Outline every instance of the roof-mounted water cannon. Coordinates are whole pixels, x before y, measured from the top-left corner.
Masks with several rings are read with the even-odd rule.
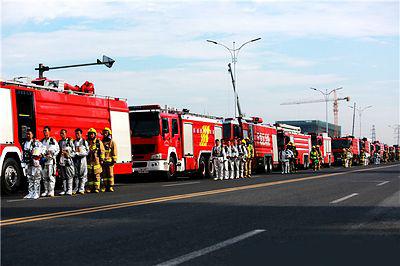
[[[110,68],[112,67],[115,61],[111,58],[104,55],[103,56],[102,61],[99,59],[94,63],[79,64],[62,66],[53,67],[45,66],[44,64],[40,63],[38,68],[36,68],[34,69],[39,71],[39,79],[41,79],[45,77],[43,75],[45,71],[50,71],[48,70],[67,68],[78,67],[96,65],[100,65],[102,64]]]

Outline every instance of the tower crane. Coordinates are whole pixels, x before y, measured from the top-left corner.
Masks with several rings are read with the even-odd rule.
[[[338,105],[338,101],[344,101],[342,100],[349,101],[350,101],[350,97],[337,97],[336,91],[333,91],[333,98],[323,99],[302,100],[297,101],[287,102],[281,103],[281,105],[287,105],[306,104],[312,103],[329,102],[333,102],[334,121],[335,129],[334,136],[338,136],[338,110],[339,112]]]

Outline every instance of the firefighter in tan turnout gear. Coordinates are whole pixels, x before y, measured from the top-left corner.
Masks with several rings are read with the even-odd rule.
[[[97,133],[94,128],[90,128],[88,132],[88,142],[89,150],[87,158],[87,165],[88,171],[87,175],[88,179],[87,185],[86,192],[91,193],[89,192],[100,193],[100,175],[102,172],[102,165],[104,158],[104,146],[101,140],[96,137]]]
[[[103,192],[107,191],[112,192],[114,191],[114,174],[113,169],[115,164],[117,160],[117,148],[115,143],[112,139],[112,132],[110,128],[106,127],[107,128],[104,128],[102,133],[103,137],[102,141],[104,146],[105,151],[103,165],[102,182],[102,186],[101,191]]]
[[[63,190],[58,195],[72,195],[73,183],[73,178],[75,174],[75,169],[73,161],[73,157],[75,156],[74,146],[73,141],[69,138],[67,138],[67,132],[64,128],[60,132],[61,139],[58,143],[60,148],[59,161],[58,159],[59,165],[59,174],[63,182]]]

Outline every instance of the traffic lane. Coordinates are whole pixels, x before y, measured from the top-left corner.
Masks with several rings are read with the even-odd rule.
[[[109,204],[153,198],[202,191],[207,191],[211,189],[218,189],[223,188],[238,187],[251,184],[255,184],[273,181],[297,179],[297,178],[308,177],[307,173],[303,173],[299,175],[290,175],[284,176],[280,175],[270,176],[264,176],[260,178],[219,181],[206,180],[189,186],[171,187],[163,187],[158,183],[152,185],[146,189],[141,189],[134,186],[126,186],[114,193],[96,194],[91,194],[83,196],[47,198],[35,201],[30,200],[13,202],[3,202],[2,212],[3,220],[9,218],[31,216],[29,215],[45,214],[51,212],[67,211],[96,206],[101,206]],[[375,171],[374,169],[362,168],[357,169],[336,171],[328,169],[318,174],[321,174],[333,172],[346,173],[349,171]],[[382,167],[395,167],[399,165],[390,165]],[[310,176],[317,176],[315,173]]]
[[[1,204],[2,208],[1,212],[4,219],[29,215],[42,214],[44,209],[54,212],[72,210],[78,208],[92,207],[116,203],[166,196],[184,193],[189,193],[208,190],[212,188],[216,189],[234,187],[249,184],[282,180],[294,179],[316,174],[309,171],[291,175],[281,175],[277,174],[269,175],[257,175],[251,179],[241,179],[218,181],[208,179],[204,180],[197,180],[199,183],[186,186],[175,186],[164,187],[167,185],[178,184],[182,182],[189,182],[185,179],[173,182],[162,182],[139,184],[126,183],[118,184],[114,193],[87,194],[82,196],[78,195],[72,197],[68,196],[58,196],[54,198],[44,198],[37,200],[26,200],[22,199],[22,195],[19,197],[3,197]],[[326,169],[317,174],[344,171],[341,169]]]
[[[27,250],[28,254],[21,256],[22,264],[26,262],[24,258],[30,258],[29,251],[45,250],[45,246],[59,246],[61,250],[65,250],[70,243],[66,241],[58,243],[60,239],[67,240],[79,236],[79,241],[70,253],[72,257],[54,252],[54,261],[61,256],[62,261],[73,262],[75,256],[79,256],[80,251],[86,249],[88,254],[79,262],[91,263],[96,257],[103,262],[150,264],[161,262],[206,246],[255,229],[266,227],[269,235],[275,239],[286,239],[287,235],[298,231],[313,232],[313,228],[338,227],[338,220],[346,224],[357,221],[373,207],[336,207],[334,213],[330,206],[296,206],[298,200],[290,195],[295,189],[288,190],[281,192],[287,194],[286,198],[293,198],[292,206],[271,206],[269,195],[275,191],[273,187],[216,195],[204,198],[199,198],[183,201],[144,206],[82,216],[8,227],[4,227],[3,234],[7,238],[1,243],[10,248],[17,243],[32,243],[21,250]],[[232,196],[239,202],[248,202],[240,205],[232,201]],[[33,257],[34,261],[41,262],[39,258]],[[3,254],[9,254],[7,250]],[[29,239],[24,238],[29,235]],[[318,199],[309,199],[313,201]]]

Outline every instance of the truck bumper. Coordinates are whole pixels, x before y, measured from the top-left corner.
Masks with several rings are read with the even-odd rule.
[[[168,161],[166,160],[154,160],[150,161],[134,161],[133,164],[133,172],[137,174],[141,174],[153,172],[168,171]]]

